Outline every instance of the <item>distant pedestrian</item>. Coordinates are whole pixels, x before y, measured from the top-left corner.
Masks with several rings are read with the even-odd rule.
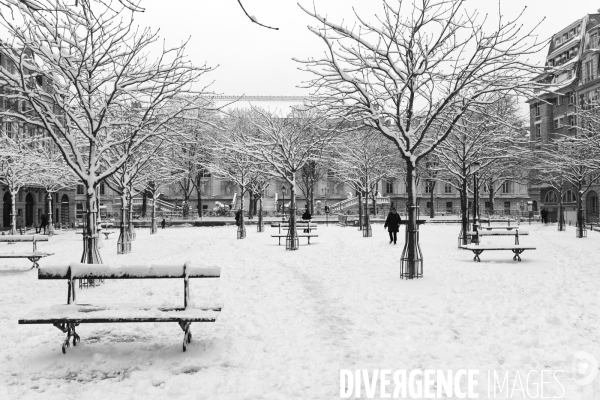
[[[302,220],[311,220],[311,218],[312,218],[310,213],[307,207],[305,210],[305,211],[302,216]]]
[[[163,220],[161,222],[162,229],[165,229],[166,223],[166,221],[164,217]]]
[[[547,223],[548,211],[544,208],[543,208],[540,213],[541,215],[542,223],[546,224]]]
[[[395,208],[391,208],[385,222],[384,227],[388,229],[390,240],[390,244],[393,242],[395,245],[397,242],[397,234],[399,230],[399,226],[401,221],[400,215],[397,213]]]
[[[47,215],[43,214],[40,216],[41,224],[39,228],[39,232],[37,233],[42,233],[42,228],[44,234],[48,233],[46,232],[48,225],[48,219]]]

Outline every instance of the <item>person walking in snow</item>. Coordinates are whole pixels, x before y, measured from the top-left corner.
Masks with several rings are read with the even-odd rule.
[[[161,223],[162,229],[165,229],[166,221],[164,217]]]
[[[395,208],[391,208],[385,222],[384,227],[388,229],[390,240],[390,244],[393,242],[395,245],[397,242],[397,234],[399,230],[399,227],[401,219],[399,214],[397,213]]]
[[[241,209],[237,211],[236,210],[235,216],[236,226],[240,226],[241,224],[242,215],[242,211]]]

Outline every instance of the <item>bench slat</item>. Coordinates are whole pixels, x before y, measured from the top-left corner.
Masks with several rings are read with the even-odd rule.
[[[40,257],[44,257],[52,255],[54,255],[54,253],[45,252],[41,252],[35,251],[37,252],[32,252],[10,253],[0,253],[0,258],[26,258],[38,256]]]
[[[23,318],[18,320],[18,324],[43,324],[59,322],[111,323],[126,322],[176,322],[180,321],[197,322],[215,322],[223,306],[212,306],[188,308],[166,307],[151,307],[147,305],[123,304],[113,304],[111,305],[57,305],[46,308],[34,309]]]
[[[478,234],[480,236],[513,236],[514,238],[516,231],[479,231]],[[529,235],[529,231],[522,231],[518,230],[519,236],[524,235]],[[477,233],[476,232],[470,231],[466,234],[474,237]]]
[[[318,235],[314,234],[297,234],[294,236],[299,237],[318,237]],[[287,233],[282,235],[271,235],[271,237],[288,237]]]
[[[48,236],[42,235],[3,235],[5,236],[0,236],[0,242],[19,242],[48,241]]]
[[[536,247],[529,246],[523,245],[514,245],[510,246],[504,245],[481,245],[469,244],[459,246],[464,249],[471,250],[514,250],[512,249],[521,250],[536,250]]]
[[[72,263],[69,265],[41,267],[38,274],[38,279],[68,279],[69,269],[71,274],[71,279],[129,279],[184,278],[184,265],[180,264],[150,264],[128,265],[98,264],[92,264]],[[185,263],[186,271],[189,278],[216,278],[220,277],[221,267],[205,267],[191,263]]]

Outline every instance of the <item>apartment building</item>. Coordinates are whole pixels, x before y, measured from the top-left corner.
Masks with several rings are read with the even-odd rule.
[[[577,109],[599,99],[600,87],[599,61],[600,53],[600,9],[599,13],[589,14],[565,27],[552,36],[546,58],[546,71],[537,77],[535,80],[548,86],[536,93],[537,98],[528,100],[530,107],[530,138],[536,149],[550,142],[559,135],[577,135]],[[539,203],[539,208],[548,208],[550,220],[556,220],[558,216],[558,193],[553,189],[544,185],[530,185],[529,193],[533,200]],[[584,194],[583,207],[586,220],[592,222],[598,222],[598,201],[599,185],[594,185]],[[568,189],[563,195],[566,220],[576,220],[577,198],[574,189]]]

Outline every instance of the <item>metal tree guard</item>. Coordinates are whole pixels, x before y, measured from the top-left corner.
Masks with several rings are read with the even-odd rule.
[[[369,218],[368,207],[368,196],[365,196],[364,209],[364,213],[365,217],[364,218],[363,237],[372,237],[372,229]]]
[[[297,235],[296,226],[296,212],[295,203],[292,203],[290,209],[290,216],[288,226],[288,233],[286,237],[286,250],[298,250],[299,246],[299,239]]]
[[[117,243],[117,254],[125,254],[131,252],[131,242],[128,230],[126,226],[126,220],[127,212],[122,198],[121,217],[120,232],[119,237]]]
[[[419,215],[418,210],[418,206],[409,206],[416,209],[417,221],[416,219],[415,223],[412,227],[408,220],[406,221],[405,242],[401,257],[400,274],[401,279],[423,278],[423,259],[421,249],[420,250],[418,225],[423,222],[418,220]],[[415,233],[415,242],[409,245],[409,237],[411,233]],[[407,214],[411,213],[407,206]]]
[[[132,196],[129,196],[128,210],[128,214],[127,229],[130,240],[130,241],[134,241],[136,237],[135,229],[133,223],[133,200]]]
[[[257,225],[257,232],[264,232],[264,227],[262,207],[262,195],[258,198],[259,204],[258,220]]]
[[[52,217],[53,213],[52,212],[52,199],[51,192],[47,192],[48,210],[48,236],[53,236],[54,232],[53,222]]]
[[[237,239],[244,239],[246,236],[246,232],[244,218],[244,213],[242,208],[240,215],[239,225],[237,231]]]
[[[89,219],[95,219],[91,216],[97,212],[86,209],[84,210],[83,229],[83,254],[81,259],[81,263],[90,264],[101,264],[102,260],[98,250],[97,243],[99,234],[97,231],[91,235],[89,235],[88,228],[90,226],[94,226],[89,224]],[[79,279],[79,288],[88,287],[93,287],[98,284],[95,279]],[[100,280],[101,283],[104,280]]]
[[[585,223],[583,215],[583,210],[582,206],[583,198],[583,192],[584,194],[583,190],[579,191],[579,200],[578,215],[577,222],[576,237],[578,238],[582,238],[587,237],[587,232]]]

